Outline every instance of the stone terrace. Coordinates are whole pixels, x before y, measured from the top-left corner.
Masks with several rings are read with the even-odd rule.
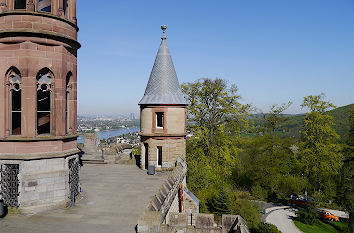
[[[120,232],[124,233],[135,232],[135,228],[139,216],[143,210],[159,189],[166,177],[167,173],[159,173],[153,176],[148,176],[145,171],[141,170],[135,166],[129,165],[107,164],[84,164],[81,170],[81,180],[83,191],[83,198],[77,202],[75,207],[71,208],[55,210],[37,215],[29,216],[7,216],[0,220],[0,232],[17,233],[30,233],[34,232],[49,233],[95,233],[99,232],[106,233]]]

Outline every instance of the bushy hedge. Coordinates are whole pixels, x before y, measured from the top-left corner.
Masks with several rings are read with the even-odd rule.
[[[271,224],[262,222],[260,223],[258,223],[254,228],[253,226],[250,230],[251,233],[281,233],[281,231],[277,229],[277,227]]]
[[[304,208],[299,210],[297,214],[297,219],[305,224],[313,225],[317,220],[318,219],[318,215],[317,212],[312,206],[308,205]]]

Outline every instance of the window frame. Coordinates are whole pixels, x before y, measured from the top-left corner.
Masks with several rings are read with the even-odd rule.
[[[156,122],[156,129],[163,129],[164,127],[164,119],[165,121],[164,117],[165,119],[164,114],[165,116],[164,112],[155,112]],[[161,117],[161,125],[163,126],[159,126],[159,114]]]
[[[162,146],[157,146],[157,161],[156,166],[158,167],[162,167],[163,163],[163,150]],[[160,150],[161,152],[161,161],[160,158]],[[161,163],[161,164],[159,163],[160,161]]]
[[[50,0],[50,12],[44,11],[41,10],[39,4],[40,4],[40,0],[36,0],[38,6],[37,10],[38,8],[38,12],[44,13],[53,14],[53,0]]]
[[[39,71],[38,72],[36,78],[36,125],[36,132],[37,136],[50,135],[52,134],[53,126],[53,110],[54,96],[53,92],[54,88],[53,82],[54,84],[54,75],[51,70],[47,68],[44,68]],[[38,87],[38,85],[43,85],[43,82],[42,84],[38,82],[43,75],[39,78],[38,77],[39,74],[45,71],[44,75],[48,74],[50,78],[50,83],[46,83],[48,88],[45,90],[49,92],[50,103],[49,101],[50,106],[49,107],[49,111],[48,110],[44,111],[38,111],[38,91],[40,90]],[[43,133],[39,134],[38,131],[38,122],[39,118],[38,117],[38,113],[47,113],[45,112],[49,112],[49,131],[48,133]]]
[[[12,136],[18,136],[22,135],[22,106],[23,93],[22,88],[22,76],[20,71],[16,67],[12,66],[7,70],[6,75],[6,82],[7,82],[6,86],[8,87],[6,90],[7,93],[5,99],[7,99],[7,111],[8,119],[9,119],[7,128],[9,131],[9,135]],[[19,128],[20,133],[14,133],[13,130],[13,113],[20,113],[19,122]],[[21,110],[13,110],[13,96],[15,92],[20,92],[19,109]],[[17,79],[12,79],[17,76],[18,76]],[[15,84],[19,86],[16,88]]]
[[[17,91],[16,91],[12,89],[10,91],[10,125],[10,135],[15,136],[15,135],[17,136],[22,134],[22,100],[22,90],[21,88]],[[14,132],[13,125],[13,113],[20,113],[20,119],[19,117],[20,122],[19,123],[20,127],[20,132],[19,134],[15,134]],[[13,110],[13,93],[15,92],[20,92],[20,110],[18,111]]]
[[[27,10],[27,0],[23,0],[25,4],[25,7],[23,8],[16,8],[16,0],[14,0],[13,5],[14,3],[13,7],[15,11],[16,9],[16,11],[19,10]]]

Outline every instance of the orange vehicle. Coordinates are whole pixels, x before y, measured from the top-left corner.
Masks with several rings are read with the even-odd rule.
[[[333,214],[326,210],[318,210],[318,211],[320,218],[325,219],[323,220],[335,221],[335,222],[339,221],[339,218]]]

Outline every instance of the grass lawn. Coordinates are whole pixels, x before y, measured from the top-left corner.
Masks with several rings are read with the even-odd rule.
[[[295,225],[302,231],[305,233],[320,233],[324,232],[329,233],[335,233],[342,232],[346,229],[347,225],[347,220],[345,219],[340,219],[340,221],[339,222],[319,221],[321,220],[317,221],[314,225],[311,225],[305,224],[295,219],[296,220],[293,220]]]

